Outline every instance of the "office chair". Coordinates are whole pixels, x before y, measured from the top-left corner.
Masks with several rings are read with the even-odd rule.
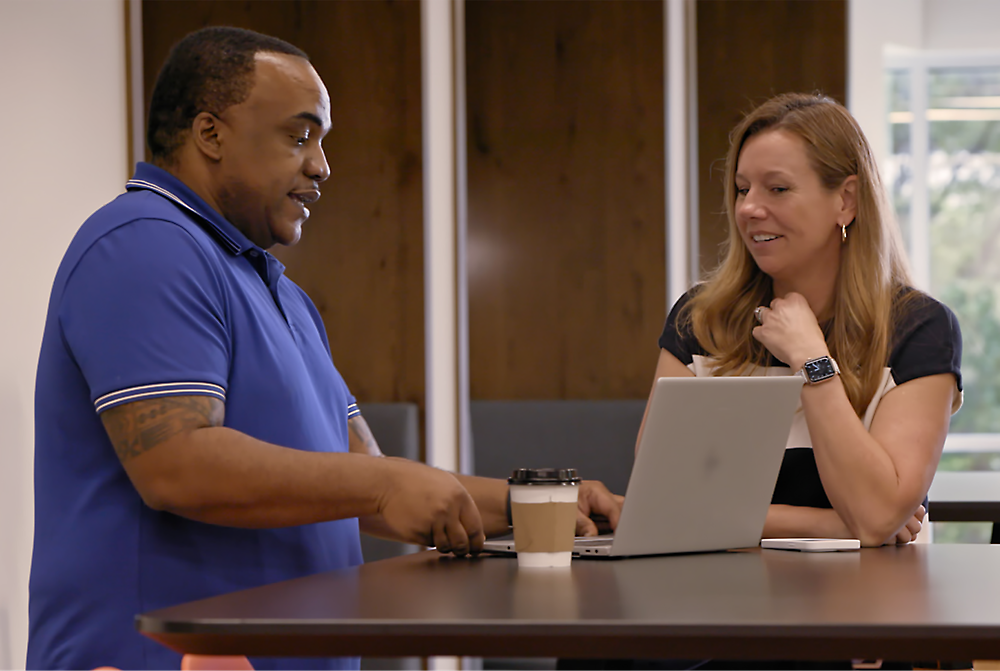
[[[420,441],[418,407],[411,403],[361,403],[360,408],[363,416],[382,451],[386,456],[401,457],[416,461],[420,460]],[[367,562],[408,554],[421,549],[416,546],[362,535],[361,539],[363,559]]]
[[[625,494],[632,467],[636,440],[646,404],[645,399],[593,400],[472,401],[470,405],[475,475],[506,479],[514,468],[537,467],[577,468],[582,479],[602,480],[614,494]]]

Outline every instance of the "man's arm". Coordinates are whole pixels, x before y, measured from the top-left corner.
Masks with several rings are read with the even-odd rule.
[[[473,497],[482,517],[487,537],[502,535],[510,532],[507,514],[507,504],[508,484],[506,480],[464,475],[455,475]],[[602,482],[585,480],[579,484],[576,536],[596,536],[600,531],[592,516],[604,517],[612,530],[616,529],[625,497],[612,494]]]
[[[500,536],[509,533],[507,502],[508,485],[505,480],[491,478],[453,474],[473,498],[481,516],[486,537]],[[591,514],[605,516],[612,529],[616,527],[624,499],[609,492],[603,484],[593,481],[584,481],[580,487],[578,502],[577,535],[597,535],[598,527],[590,517]],[[362,414],[348,420],[351,452],[375,456],[383,455]],[[371,517],[360,519],[362,531],[373,535],[398,540],[389,533],[379,519]]]
[[[348,419],[349,439],[349,451],[354,454],[359,454],[374,457],[385,457],[362,414],[358,414]],[[385,519],[379,515],[364,515],[359,517],[359,528],[364,534],[395,541],[406,541],[387,524]]]
[[[363,416],[358,414],[348,420],[349,436],[349,452],[378,457],[384,456],[379,447],[376,440]]]
[[[313,453],[274,445],[222,426],[225,410],[222,401],[209,396],[176,396],[131,402],[103,412],[101,418],[125,470],[144,501],[153,508],[207,523],[248,528],[276,528],[344,518],[378,515],[395,536],[408,542],[448,547],[460,555],[481,545],[482,523],[472,498],[451,474],[406,460],[383,458],[354,453]]]
[[[501,480],[452,474],[470,494],[475,502],[483,522],[485,537],[501,535],[509,532],[510,528],[507,521],[506,501],[507,485]],[[356,415],[348,420],[350,452],[354,453],[380,457],[384,457],[363,415]],[[359,520],[362,531],[371,535],[394,540],[401,540],[393,535],[378,516],[367,516]]]

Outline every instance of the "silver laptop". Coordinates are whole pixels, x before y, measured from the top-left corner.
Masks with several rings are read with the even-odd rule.
[[[577,538],[573,553],[582,557],[622,557],[722,550],[758,546],[804,380],[795,375],[768,377],[659,378],[654,389],[639,450],[634,463],[619,524],[613,537]],[[486,541],[486,551],[513,552],[513,540]]]

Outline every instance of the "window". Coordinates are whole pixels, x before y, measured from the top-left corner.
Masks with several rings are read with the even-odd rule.
[[[1000,470],[1000,52],[977,52],[973,54],[921,52],[887,56],[887,91],[890,153],[885,178],[908,247],[917,285],[948,305],[957,314],[963,333],[964,346],[962,368],[966,403],[954,417],[939,470]],[[941,525],[934,532],[938,540],[988,541],[988,524]]]

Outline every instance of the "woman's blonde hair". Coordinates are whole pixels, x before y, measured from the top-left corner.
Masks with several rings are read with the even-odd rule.
[[[847,229],[847,239],[842,246],[830,321],[823,325],[828,347],[840,366],[843,383],[853,408],[861,416],[876,392],[890,353],[892,329],[911,283],[898,229],[888,210],[882,185],[868,141],[849,111],[832,99],[818,95],[790,93],[772,98],[749,113],[731,133],[725,172],[725,205],[730,227],[722,262],[696,292],[681,314],[680,328],[689,328],[703,348],[717,360],[716,375],[745,372],[748,368],[766,364],[767,350],[750,334],[755,324],[754,307],[768,305],[774,296],[771,278],[760,270],[744,244],[735,223],[735,176],[741,149],[749,138],[764,131],[780,130],[798,135],[805,143],[810,163],[826,189],[836,189],[851,175],[858,176],[856,218]]]

